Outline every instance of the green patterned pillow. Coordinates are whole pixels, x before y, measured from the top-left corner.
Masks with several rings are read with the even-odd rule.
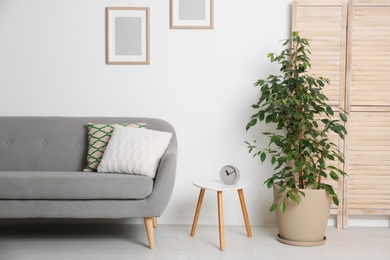
[[[121,126],[137,128],[145,128],[147,124],[143,123],[139,123],[133,124],[128,123],[118,124],[100,124],[88,123],[87,128],[88,126],[88,146],[87,161],[87,165],[83,170],[90,172],[96,171],[103,156],[104,151],[110,139],[115,126]]]

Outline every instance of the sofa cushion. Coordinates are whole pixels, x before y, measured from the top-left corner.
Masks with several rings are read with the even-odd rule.
[[[122,126],[136,128],[142,128],[146,126],[144,123],[131,124],[127,123],[117,124],[100,124],[88,123],[88,146],[87,161],[87,165],[84,169],[84,171],[96,171],[99,164],[109,141],[115,126]]]
[[[134,128],[130,128],[118,126],[114,130],[111,138],[98,168],[98,172],[104,172],[127,173],[144,175],[153,178],[155,177],[161,158],[165,152],[169,144],[172,134],[170,133],[146,129]]]
[[[66,172],[56,171],[52,172],[30,171],[0,171],[0,199],[21,199],[32,200],[36,199],[59,200],[90,200],[113,199],[144,199],[151,194],[153,187],[153,179],[145,176],[114,174],[88,173],[82,172]]]

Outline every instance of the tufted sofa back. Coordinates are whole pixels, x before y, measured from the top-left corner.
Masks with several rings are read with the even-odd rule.
[[[0,171],[82,171],[86,164],[86,159],[88,146],[87,133],[87,123],[146,123],[148,129],[151,129],[173,133],[172,139],[168,149],[177,152],[176,134],[172,125],[165,121],[160,119],[128,117],[0,117]]]

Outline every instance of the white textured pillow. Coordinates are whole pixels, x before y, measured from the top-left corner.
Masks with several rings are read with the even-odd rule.
[[[156,174],[159,163],[170,142],[172,135],[172,133],[163,132],[140,128],[131,128],[119,126],[114,128],[111,138],[106,148],[102,159],[97,169],[98,172],[130,173],[144,175],[154,178]]]

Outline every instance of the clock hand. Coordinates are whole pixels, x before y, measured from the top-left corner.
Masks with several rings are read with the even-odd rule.
[[[230,174],[226,169],[225,173],[226,172],[228,176],[235,172],[234,169]]]

